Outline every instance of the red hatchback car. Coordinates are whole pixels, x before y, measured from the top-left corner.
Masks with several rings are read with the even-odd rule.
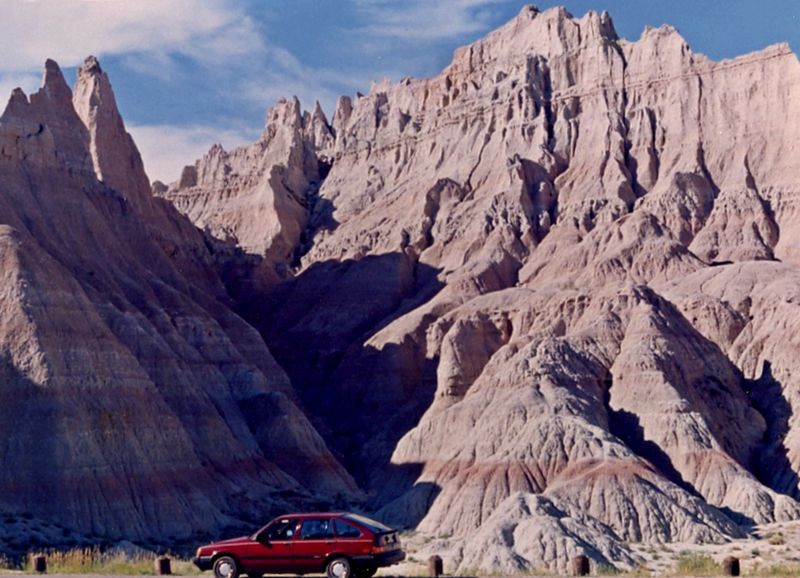
[[[200,547],[193,561],[200,570],[213,569],[216,578],[236,578],[241,574],[247,574],[251,578],[259,578],[266,573],[283,573],[302,574],[326,572],[329,578],[370,578],[379,568],[401,562],[405,557],[396,531],[372,519],[354,513],[315,513],[311,514],[290,514],[277,518],[252,535],[218,542]]]

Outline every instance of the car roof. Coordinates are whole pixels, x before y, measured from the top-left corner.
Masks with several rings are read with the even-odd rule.
[[[343,516],[348,514],[350,512],[319,512],[311,513],[305,512],[307,513],[291,513],[280,515],[275,518],[302,518],[300,519],[315,517],[332,517],[336,516],[338,517]]]

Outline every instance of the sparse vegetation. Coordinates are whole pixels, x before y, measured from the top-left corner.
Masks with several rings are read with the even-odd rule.
[[[0,571],[5,571],[18,570],[18,567],[9,559],[4,556],[0,555]]]
[[[155,554],[130,554],[117,550],[103,551],[98,547],[93,548],[80,548],[64,551],[39,552],[29,554],[25,568],[26,572],[32,573],[34,568],[34,558],[39,555],[43,555],[47,557],[48,573],[57,574],[93,574],[116,575],[154,575]],[[191,562],[172,556],[172,574],[182,575],[193,573]]]
[[[596,568],[596,574],[599,576],[620,576],[620,571],[615,567],[610,565],[604,564],[598,564]]]
[[[768,566],[762,566],[756,563],[746,574],[750,576],[768,577],[782,577],[791,578],[800,577],[800,566],[796,565],[780,564],[776,564]]]
[[[691,552],[683,550],[677,557],[676,565],[673,571],[673,575],[678,576],[695,576],[699,577],[708,576],[716,576],[722,573],[721,565],[715,561],[712,557],[706,554]]]
[[[769,544],[774,546],[783,545],[787,542],[784,535],[781,531],[776,533],[771,533],[766,536]]]
[[[653,575],[652,570],[646,566],[640,565],[624,573],[623,576],[634,578],[640,578],[649,577]]]

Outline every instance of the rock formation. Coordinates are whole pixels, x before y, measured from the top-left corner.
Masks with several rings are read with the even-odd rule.
[[[562,570],[568,556],[582,550],[601,563],[632,564],[623,542],[718,541],[745,534],[752,524],[799,518],[800,430],[792,417],[798,401],[791,354],[797,250],[796,200],[800,187],[800,157],[793,153],[800,136],[800,65],[786,44],[718,63],[692,52],[674,28],[646,29],[637,42],[620,39],[606,13],[574,18],[566,10],[525,8],[507,25],[455,53],[452,64],[435,78],[376,84],[368,96],[340,99],[329,125],[319,109],[302,115],[296,102],[276,105],[260,143],[228,153],[215,148],[191,170],[216,176],[201,183],[177,183],[161,193],[200,225],[226,234],[272,269],[269,281],[240,300],[241,313],[258,328],[310,411],[321,419],[321,432],[385,518],[463,541],[447,561],[469,568],[516,570],[542,563]],[[299,174],[291,197],[301,201],[280,212],[268,174]],[[248,220],[265,202],[276,210],[259,228]],[[290,235],[276,236],[274,222],[292,223]],[[302,143],[293,157],[282,142]]]
[[[693,53],[673,28],[647,29],[635,43],[618,38],[609,15],[525,8],[507,25],[455,53],[452,63],[435,78],[376,84],[369,95],[340,99],[330,121],[319,106],[305,113],[296,99],[275,104],[259,142],[229,152],[216,145],[172,184],[147,190],[140,160],[116,109],[108,80],[92,58],[81,69],[74,99],[55,65],[48,62],[43,90],[33,96],[15,92],[0,122],[0,171],[5,192],[0,208],[6,299],[0,342],[6,361],[0,441],[15,470],[0,472],[0,494],[34,507],[43,495],[59,495],[60,517],[80,516],[80,530],[124,534],[122,519],[135,511],[133,537],[219,526],[251,507],[280,507],[320,496],[354,502],[396,524],[451,537],[447,568],[517,571],[545,566],[562,571],[570,556],[583,552],[600,564],[635,565],[629,542],[719,542],[746,535],[755,524],[800,518],[800,433],[794,329],[800,319],[800,228],[796,225],[800,190],[800,63],[785,44],[721,63]]]
[[[262,520],[270,512],[287,507],[286,495],[308,500],[358,496],[358,489],[298,407],[293,388],[256,331],[235,314],[203,235],[167,201],[153,197],[138,153],[121,120],[108,79],[92,57],[80,69],[73,94],[55,62],[47,61],[42,89],[29,97],[16,90],[0,120],[0,260],[4,279],[0,331],[2,363],[0,438],[0,509],[24,513],[103,539],[129,538],[144,541],[185,540],[198,533],[220,531],[223,527]],[[309,470],[325,473],[309,477]]]

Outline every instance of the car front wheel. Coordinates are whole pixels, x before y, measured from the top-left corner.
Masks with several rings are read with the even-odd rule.
[[[352,569],[349,559],[342,557],[332,558],[328,564],[326,570],[328,578],[351,578],[352,574]]]
[[[238,578],[239,570],[235,559],[230,556],[221,556],[214,562],[213,571],[216,578]]]

